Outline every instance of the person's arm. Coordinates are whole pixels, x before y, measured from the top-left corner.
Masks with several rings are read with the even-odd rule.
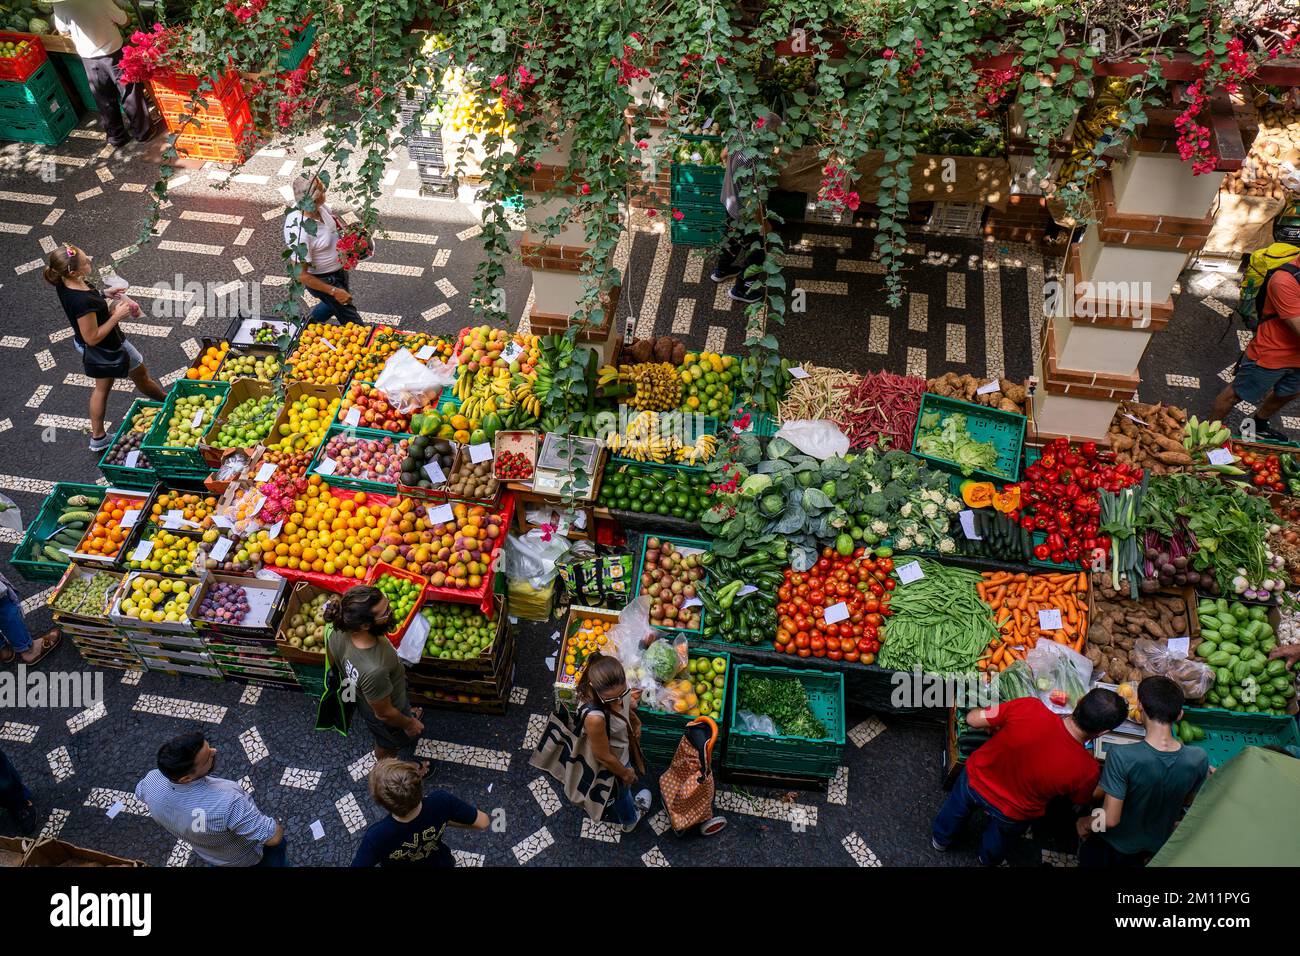
[[[610,748],[605,719],[599,714],[591,713],[584,719],[584,730],[591,743],[593,753],[599,763],[620,779],[626,785],[630,786],[636,779],[635,772],[626,766],[615,756]]]
[[[987,715],[987,709],[977,708],[969,711],[966,716],[966,721],[969,726],[976,729],[986,729],[992,727]]]
[[[283,838],[283,830],[276,820],[262,813],[247,795],[242,794],[231,806],[227,822],[227,829],[253,843],[261,845],[277,845]]]
[[[472,823],[461,823],[453,820],[448,823],[458,828],[480,830],[485,830],[490,826],[491,818],[484,812],[475,808],[476,817]]]
[[[105,0],[104,6],[108,13],[111,20],[120,27],[128,23],[128,17],[125,11],[120,8],[114,0]]]
[[[350,865],[351,868],[371,868],[377,866],[380,862],[380,857],[376,847],[376,842],[370,838],[370,831],[367,830]]]
[[[1300,644],[1293,644],[1289,645],[1282,645],[1274,648],[1268,652],[1269,659],[1282,659],[1287,661],[1292,664],[1300,664]]]
[[[416,717],[406,715],[392,705],[391,697],[387,695],[376,699],[366,698],[369,705],[379,719],[388,726],[401,730],[408,736],[414,738],[423,732],[424,726]]]
[[[277,846],[283,839],[284,833],[282,825],[281,826],[277,821],[275,831],[272,837],[265,842],[265,846]]]
[[[490,824],[490,818],[486,813],[454,796],[448,794],[442,798],[446,800],[445,813],[448,824],[459,828],[481,830],[487,829]]]
[[[96,346],[107,337],[118,325],[122,318],[128,315],[130,311],[130,306],[124,303],[114,308],[111,312],[109,321],[101,325],[97,325],[97,317],[95,313],[88,313],[79,317],[77,321],[78,327],[82,340],[89,346]]]
[[[348,305],[351,301],[351,296],[348,290],[333,286],[321,280],[309,272],[307,266],[303,265],[300,270],[299,281],[305,286],[316,291],[334,298],[340,305]]]

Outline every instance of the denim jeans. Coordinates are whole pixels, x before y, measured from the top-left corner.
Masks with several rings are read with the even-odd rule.
[[[329,295],[310,288],[308,290],[320,303],[313,308],[309,318],[313,322],[324,322],[335,320],[341,323],[362,323],[361,317],[354,303],[343,305]],[[332,273],[315,276],[318,280],[336,288],[350,289],[347,270],[340,269]]]
[[[605,816],[612,816],[615,822],[625,825],[634,823],[638,818],[638,809],[635,803],[635,793],[633,787],[625,787],[620,781],[617,785],[617,794],[615,798],[607,808]]]
[[[6,596],[0,596],[0,643],[6,643],[18,654],[26,653],[31,649],[33,640],[23,618],[22,611],[19,604]]]
[[[31,796],[18,773],[3,751],[0,751],[0,808],[5,810],[16,819],[18,814],[27,804],[31,800]]]
[[[979,857],[981,864],[988,866],[998,866],[1005,858],[1007,844],[1026,832],[1031,821],[1016,821],[1007,817],[970,786],[965,768],[955,782],[949,795],[932,824],[932,834],[935,841],[946,848],[952,844],[966,819],[977,808],[984,810],[990,819],[983,833]]]
[[[287,861],[287,837],[282,837],[281,841],[273,846],[267,845],[263,847],[263,854],[258,867],[289,867],[290,865]]]

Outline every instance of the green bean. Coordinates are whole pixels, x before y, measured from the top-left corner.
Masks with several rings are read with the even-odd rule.
[[[891,591],[890,604],[891,616],[886,619],[883,640],[878,662],[882,667],[903,670],[921,669],[931,673],[964,673],[972,671],[997,632],[989,607],[979,598],[976,586],[982,579],[980,572],[921,559],[923,578]]]

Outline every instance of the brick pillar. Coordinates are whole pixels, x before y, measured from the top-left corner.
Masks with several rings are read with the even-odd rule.
[[[1087,228],[1081,241],[1068,249],[1061,284],[1048,294],[1043,346],[1037,372],[1041,385],[1034,397],[1034,415],[1039,434],[1103,439],[1120,401],[1135,396],[1140,382],[1138,367],[1151,337],[1166,326],[1174,310],[1173,288],[1190,255],[1201,247],[1212,226],[1211,207],[1223,176],[1219,172],[1198,176],[1172,150],[1173,136],[1146,132],[1132,147],[1129,156],[1098,175],[1094,190],[1098,222]]]

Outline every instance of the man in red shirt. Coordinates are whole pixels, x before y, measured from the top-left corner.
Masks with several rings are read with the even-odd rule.
[[[1254,418],[1255,434],[1260,438],[1288,441],[1287,435],[1271,427],[1268,420],[1300,393],[1300,279],[1284,268],[1273,271],[1267,282],[1265,302],[1255,334],[1238,363],[1233,381],[1218,394],[1210,413],[1211,420],[1222,421],[1234,404],[1241,401],[1257,406]],[[1300,256],[1288,264],[1300,268]]]
[[[990,708],[970,710],[966,718],[970,727],[991,729],[996,733],[971,755],[932,825],[932,846],[943,852],[953,843],[967,817],[977,808],[984,810],[990,818],[982,838],[979,860],[985,866],[997,866],[1005,859],[1007,843],[1024,834],[1031,822],[1044,816],[1050,800],[1067,795],[1075,804],[1088,804],[1100,778],[1100,765],[1083,745],[1118,726],[1127,716],[1127,704],[1115,692],[1095,688],[1079,700],[1072,714],[1061,718],[1036,698],[1015,699]]]

